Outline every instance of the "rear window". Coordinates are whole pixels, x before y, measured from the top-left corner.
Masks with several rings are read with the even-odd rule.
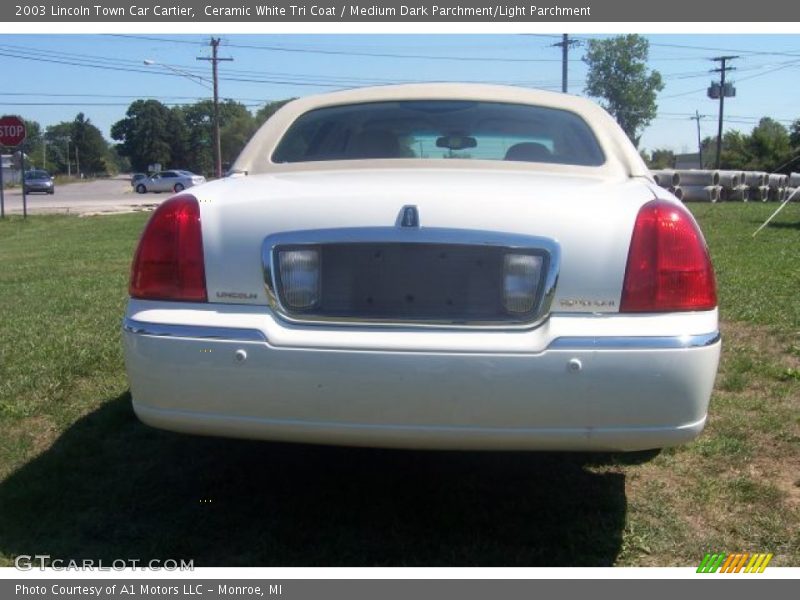
[[[345,105],[316,109],[303,114],[289,127],[273,153],[272,161],[276,163],[345,160],[410,158],[421,159],[459,159],[539,162],[586,166],[600,166],[605,162],[604,154],[591,129],[581,117],[569,111],[547,107],[517,104],[468,101],[425,100],[421,101],[393,101]]]

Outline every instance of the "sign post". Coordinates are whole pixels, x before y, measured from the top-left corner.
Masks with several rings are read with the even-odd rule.
[[[0,219],[5,218],[4,201],[4,181],[3,179],[4,165],[2,157],[2,153],[0,153]]]
[[[3,116],[0,120],[0,146],[5,146],[13,148],[19,146],[26,138],[26,129],[24,120],[17,116]],[[20,151],[21,161],[21,176],[23,211],[23,216],[27,217],[27,211],[24,178],[25,171],[24,158],[24,151]],[[2,168],[2,164],[0,162],[0,217],[5,217]]]
[[[21,150],[19,151],[20,157],[21,181],[22,200],[23,210],[23,219],[27,218],[27,202],[25,180],[25,152]]]

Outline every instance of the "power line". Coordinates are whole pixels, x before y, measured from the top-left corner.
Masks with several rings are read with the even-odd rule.
[[[398,59],[437,60],[468,62],[500,62],[523,63],[554,62],[560,62],[560,59],[542,59],[498,57],[471,57],[447,55],[413,54],[405,54],[378,52],[348,51],[317,48],[303,48],[266,45],[227,43],[225,47],[244,49],[294,53],[302,53],[328,55],[340,55]],[[178,43],[197,44],[198,42],[186,40],[179,40],[172,38],[158,38],[147,36],[138,36],[118,34],[109,34],[114,36],[152,41],[161,41]]]
[[[75,60],[41,56],[30,56],[5,50],[0,45],[0,55],[21,60],[59,64],[81,67],[133,73],[143,73],[151,75],[178,77],[183,77],[183,75],[166,71],[157,71],[124,65],[116,65],[105,63],[96,64],[92,62],[79,62]],[[331,83],[323,81],[305,81],[286,79],[277,79],[257,77],[220,76],[220,81],[297,86],[304,86],[341,89],[363,85],[372,81],[365,79],[359,79],[357,83],[349,83],[345,77],[338,83]],[[556,85],[546,85],[547,82],[508,82],[510,81],[496,82],[484,80],[473,80],[472,83],[500,83],[508,85],[518,85],[539,87],[543,89],[553,88],[557,89]],[[380,79],[382,80],[372,80],[379,84],[400,83],[418,83],[431,80],[402,80]],[[185,69],[191,73],[197,72],[196,69],[189,68]],[[239,72],[245,73],[254,71],[233,71],[234,73]],[[308,74],[308,78],[315,77]]]

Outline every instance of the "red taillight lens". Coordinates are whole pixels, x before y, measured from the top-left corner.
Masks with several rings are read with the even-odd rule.
[[[158,207],[147,224],[138,245],[133,264],[129,289],[130,297],[143,299],[206,302],[207,298],[205,282],[202,236],[198,201],[192,195],[184,194],[167,200]]]
[[[657,312],[706,310],[714,308],[717,304],[715,278],[707,247],[700,231],[691,215],[682,207],[663,200],[654,200],[643,206],[638,213],[630,245],[620,308],[620,312]]]

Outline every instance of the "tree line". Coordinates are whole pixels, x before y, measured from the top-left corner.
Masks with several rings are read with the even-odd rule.
[[[66,173],[78,176],[91,176],[115,173],[125,168],[127,163],[116,153],[116,149],[105,140],[101,131],[82,112],[77,114],[74,120],[62,122],[49,126],[44,131],[38,122],[26,119],[26,140],[17,148],[2,148],[3,154],[14,154],[16,164],[20,164],[19,153],[24,153],[26,158],[26,168],[42,168],[52,173]]]
[[[43,129],[38,122],[26,119],[27,137],[21,146],[16,148],[2,148],[3,153],[25,152],[27,168],[42,168],[52,173],[91,176],[104,176],[132,170],[146,172],[151,164],[161,164],[162,168],[181,168],[210,176],[214,169],[213,134],[213,103],[209,99],[192,104],[169,107],[156,100],[136,100],[128,107],[125,117],[111,127],[112,142],[107,141],[100,130],[81,112],[71,121],[64,121]],[[223,165],[232,163],[254,132],[288,99],[268,103],[252,114],[242,103],[229,100],[219,103],[220,131]]]
[[[800,170],[800,119],[796,120],[788,127],[769,117],[763,117],[749,133],[736,130],[727,131],[723,135],[720,162],[720,169],[775,172],[787,173]],[[644,153],[644,158],[652,169],[673,168],[675,161],[675,154],[669,149],[656,149],[649,153]],[[703,168],[710,169],[715,168],[715,156],[717,136],[703,138],[700,146],[702,157]]]
[[[132,169],[136,171],[146,171],[149,165],[159,163],[164,168],[181,168],[208,175],[214,171],[213,132],[213,103],[209,99],[194,104],[168,107],[156,100],[137,100],[130,105],[124,118],[113,125],[111,131],[112,138],[118,142],[117,152],[129,161]],[[290,100],[284,100],[268,103],[253,114],[243,104],[227,99],[219,104],[220,137],[223,166],[230,165],[235,159],[258,128],[279,108]]]

